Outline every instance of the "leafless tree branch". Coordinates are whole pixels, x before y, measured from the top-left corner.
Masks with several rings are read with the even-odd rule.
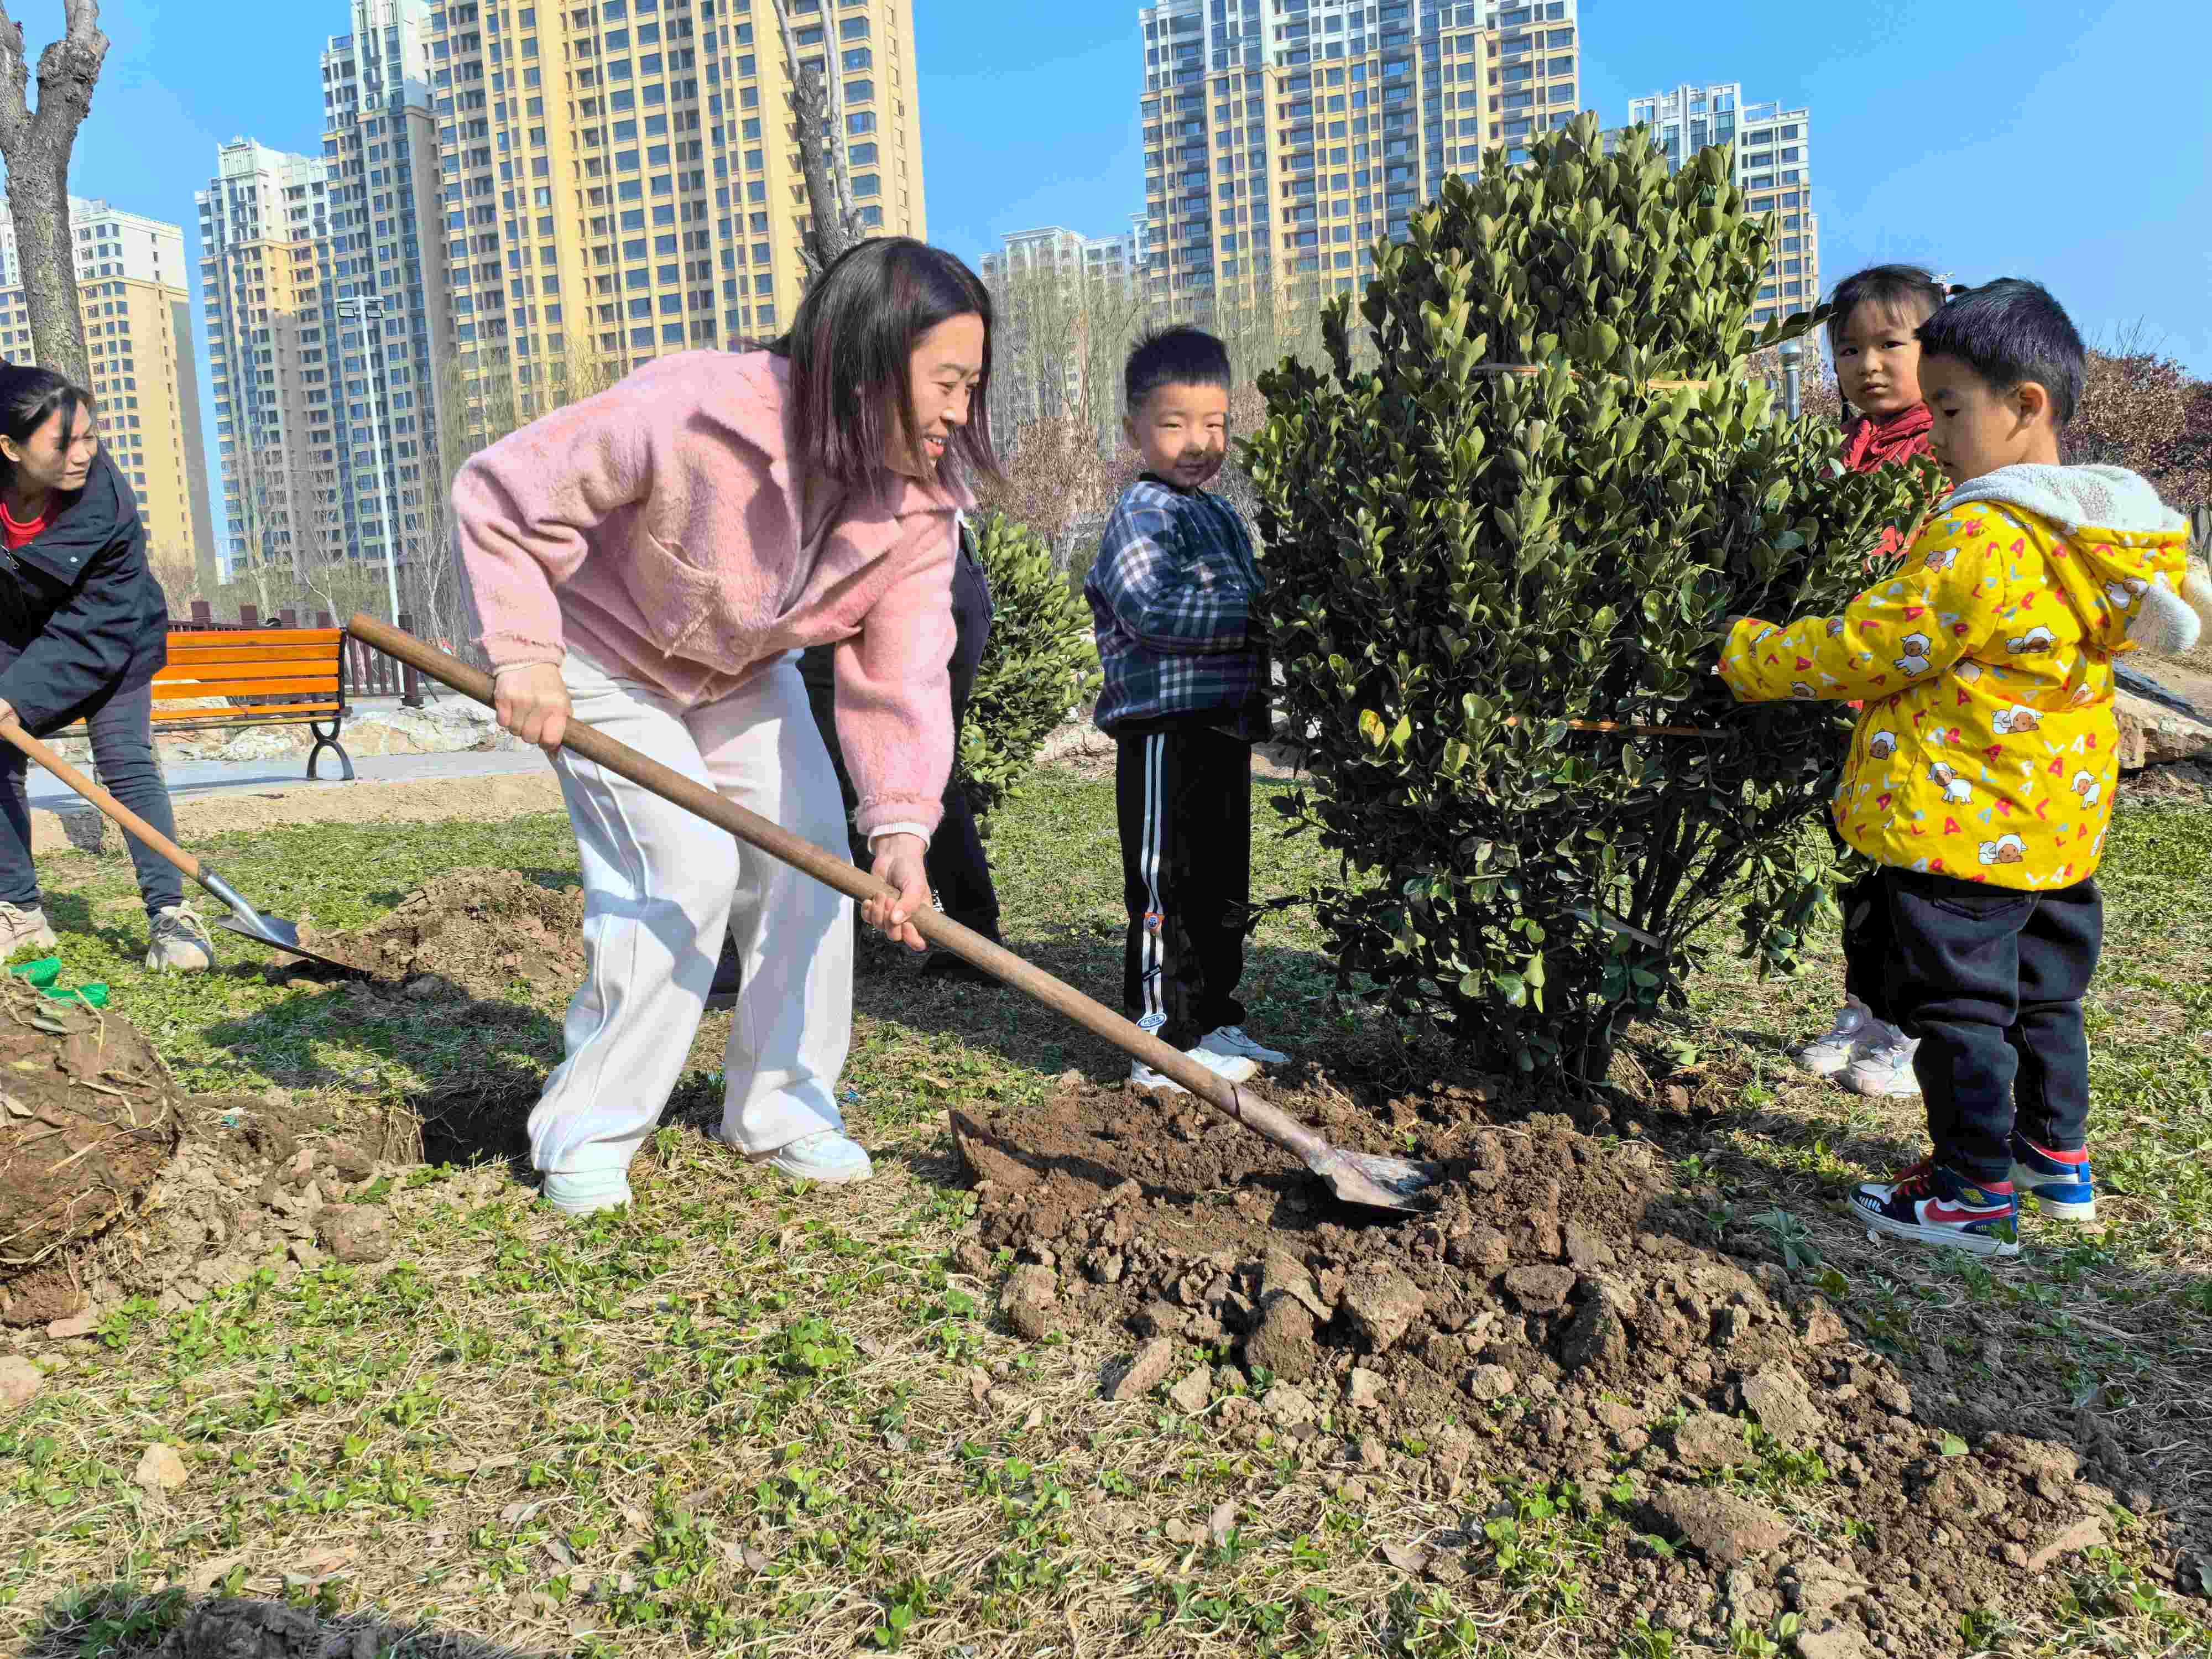
[[[776,18],[791,84],[791,103],[811,223],[800,251],[811,278],[866,236],[852,199],[842,122],[842,79],[838,76],[833,25],[825,9],[823,15],[823,72],[805,66],[786,0],[774,0]]]
[[[68,173],[76,136],[88,111],[109,44],[100,27],[98,0],[65,0],[65,34],[42,51],[38,67],[39,98],[35,112],[27,104],[27,61],[23,32],[0,0],[0,161],[3,161],[37,360],[83,386],[90,378],[74,268],[74,239],[69,207]]]

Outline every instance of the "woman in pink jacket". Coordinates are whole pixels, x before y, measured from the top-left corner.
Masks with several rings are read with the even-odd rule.
[[[867,1154],[845,1135],[835,1087],[850,1043],[852,902],[557,745],[569,720],[581,720],[842,856],[848,843],[842,800],[795,663],[803,648],[834,642],[838,732],[860,800],[854,820],[897,902],[865,906],[866,921],[915,950],[923,943],[908,919],[929,896],[923,860],[952,758],[947,665],[954,646],[950,586],[967,476],[994,468],[986,418],[991,307],[985,289],[957,258],[907,239],[876,239],[851,250],[813,283],[786,337],[762,350],[688,352],[645,366],[607,392],[551,414],[473,457],[453,484],[458,549],[495,673],[501,725],[551,752],[578,840],[586,896],[586,975],[565,1020],[565,1054],[528,1122],[532,1158],[553,1206],[577,1214],[628,1202],[627,1166],[658,1121],[693,1040],[726,929],[744,963],[729,1046],[722,1137],[750,1158],[817,1182],[854,1182],[872,1173]]]

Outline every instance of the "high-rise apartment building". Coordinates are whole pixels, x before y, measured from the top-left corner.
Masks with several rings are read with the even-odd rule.
[[[330,226],[322,299],[324,331],[336,343],[331,356],[338,522],[332,526],[353,557],[381,565],[390,550],[402,566],[422,556],[435,528],[432,497],[445,487],[436,421],[443,364],[450,357],[451,335],[444,282],[438,137],[431,80],[430,0],[351,0],[352,32],[329,39],[321,64],[325,123],[323,154]]]
[[[212,574],[216,552],[205,465],[189,288],[181,227],[123,211],[103,201],[70,198],[80,308],[103,441],[137,496],[152,550],[194,561],[204,578]],[[0,356],[15,363],[36,362],[12,223],[0,199]]]
[[[1485,149],[1503,146],[1517,159],[1534,134],[1568,124],[1577,107],[1579,52],[1577,0],[1163,0],[1139,9],[1146,67],[1140,106],[1146,149],[1150,301],[1178,314],[1206,317],[1218,301],[1249,302],[1268,289],[1304,300],[1352,289],[1375,240],[1403,235],[1414,207],[1437,194],[1448,173],[1476,171]]]
[[[219,555],[219,580],[228,583],[262,567],[289,573],[305,562],[343,557],[338,496],[339,408],[328,350],[325,282],[330,241],[325,168],[320,157],[284,153],[240,137],[219,148],[217,173],[197,197],[202,246],[201,269],[228,538]]]
[[[1649,125],[1674,170],[1705,147],[1734,143],[1735,179],[1753,213],[1778,215],[1776,251],[1758,296],[1753,320],[1762,324],[1815,305],[1821,293],[1818,220],[1812,205],[1809,110],[1776,103],[1745,104],[1739,82],[1688,86],[1631,101],[1630,124]]]
[[[438,0],[432,10],[433,74],[441,149],[444,256],[459,357],[473,370],[465,422],[483,422],[502,395],[522,418],[565,395],[559,381],[582,374],[595,385],[655,355],[772,335],[790,324],[802,290],[801,232],[809,216],[790,104],[787,65],[771,0]],[[790,0],[800,58],[836,76],[854,202],[866,224],[886,233],[926,236],[912,0]]]
[[[1064,227],[1048,227],[1004,234],[999,249],[983,257],[981,273],[986,280],[994,282],[1024,274],[1054,274],[1114,287],[1128,287],[1141,279],[1144,240],[1141,216],[1133,216],[1133,230],[1115,236],[1089,237]]]

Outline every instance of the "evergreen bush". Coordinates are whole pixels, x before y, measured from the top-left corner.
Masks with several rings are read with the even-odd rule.
[[[1048,736],[1093,695],[1099,682],[1099,665],[1088,608],[1054,562],[1050,547],[1026,526],[1000,514],[986,514],[969,524],[994,601],[995,617],[963,723],[956,769],[979,813],[987,813],[1013,793]]]
[[[1817,325],[1820,312],[1757,331],[1749,320],[1773,245],[1771,221],[1749,216],[1723,150],[1705,150],[1674,176],[1641,129],[1607,155],[1592,116],[1538,143],[1526,167],[1491,153],[1478,179],[1449,179],[1401,244],[1380,246],[1361,308],[1368,337],[1355,367],[1348,296],[1326,312],[1327,374],[1291,359],[1262,380],[1269,417],[1246,447],[1268,555],[1273,642],[1292,730],[1309,733],[1310,781],[1291,805],[1346,861],[1348,881],[1321,905],[1344,975],[1368,975],[1376,999],[1449,1029],[1495,1063],[1599,1079],[1627,1022],[1682,998],[1701,930],[1741,902],[1748,944],[1783,964],[1825,901],[1830,856],[1808,823],[1825,807],[1844,753],[1850,716],[1833,702],[1739,708],[1711,669],[1729,617],[1836,611],[1867,578],[1866,551],[1933,492],[1933,469],[1844,476],[1830,431],[1787,420],[1737,367],[1752,352]],[[1606,723],[1712,733],[1684,738],[1580,729]]]

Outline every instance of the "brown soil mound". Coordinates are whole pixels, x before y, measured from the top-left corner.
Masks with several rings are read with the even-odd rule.
[[[171,1157],[177,1140],[177,1091],[161,1060],[133,1026],[116,1015],[46,999],[18,979],[0,983],[0,1278],[15,1279],[137,1207],[145,1191]]]
[[[582,978],[583,895],[577,888],[550,888],[514,870],[462,866],[445,872],[408,896],[395,909],[363,929],[310,942],[318,951],[349,963],[381,979],[406,982],[410,993],[426,999],[448,987],[490,1000],[512,994],[519,983],[535,992],[565,995]]]
[[[1223,1390],[1234,1376],[1183,1375],[1175,1402],[1249,1437],[1273,1432],[1317,1449],[1352,1484],[1411,1447],[1447,1495],[1474,1480],[1629,1515],[1591,1575],[1598,1614],[1724,1638],[1732,1621],[1762,1626],[1785,1608],[1837,1640],[1821,1652],[1954,1653],[1962,1613],[2017,1607],[2060,1558],[2107,1540],[2112,1492],[2086,1480],[2073,1448],[1999,1433],[1970,1442],[1931,1424],[1891,1363],[1854,1341],[1837,1314],[1769,1263],[1753,1272],[1694,1242],[1703,1232],[1649,1146],[1600,1144],[1563,1117],[1409,1129],[1416,1153],[1445,1164],[1438,1205],[1424,1216],[1380,1219],[1340,1206],[1298,1164],[1192,1101],[1067,1079],[1043,1108],[981,1123],[955,1115],[955,1138],[978,1183],[979,1217],[957,1263],[979,1273],[1002,1246],[1020,1255],[1000,1304],[1024,1335],[1121,1323],[1148,1340],[1111,1389],[1127,1394],[1182,1376],[1176,1340],[1238,1358],[1262,1395]],[[1510,1533],[1476,1519],[1419,1565],[1504,1607],[1516,1596]],[[1408,1151],[1316,1073],[1295,1092],[1262,1083],[1258,1091],[1340,1141],[1375,1151]]]

